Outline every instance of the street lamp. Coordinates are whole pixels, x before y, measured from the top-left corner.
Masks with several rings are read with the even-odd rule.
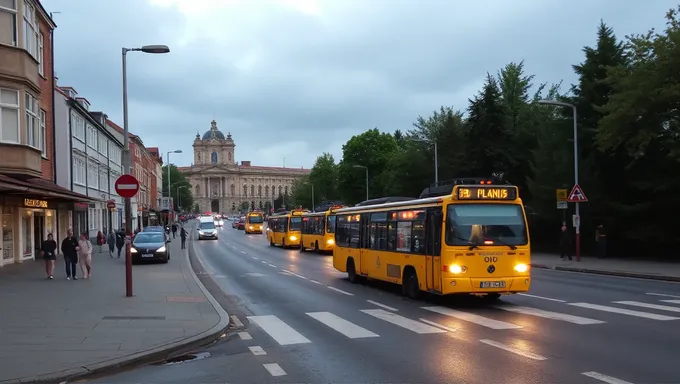
[[[564,107],[571,108],[573,112],[573,142],[574,164],[574,184],[578,186],[579,180],[578,132],[578,128],[577,119],[578,119],[577,108],[575,105],[570,103],[552,100],[547,100],[543,99],[537,101],[538,104]],[[577,261],[580,261],[580,206],[579,202],[575,202],[575,214],[576,218],[575,223],[576,251],[576,257]]]
[[[353,165],[353,168],[361,168],[365,169],[365,174],[366,192],[366,200],[369,200],[369,182],[368,169],[366,166],[360,165]]]
[[[434,173],[435,183],[438,183],[438,144],[437,140],[433,140],[434,150]],[[420,139],[410,139],[413,141],[417,142],[430,143],[426,140]]]
[[[167,180],[168,190],[168,197],[171,198],[171,183],[170,164],[170,154],[175,153],[182,153],[182,150],[176,150],[172,151],[168,151],[166,156],[167,158],[167,176],[168,182]]]
[[[123,94],[123,110],[124,146],[122,159],[123,161],[123,170],[124,174],[130,174],[131,161],[129,145],[128,106],[127,99],[127,74],[126,57],[128,52],[135,51],[139,51],[145,53],[158,54],[167,53],[171,50],[165,45],[148,45],[140,48],[122,48],[122,72]],[[132,281],[131,243],[126,241],[126,296],[133,297]],[[126,231],[129,240],[132,233],[132,224],[131,220],[132,214],[131,198],[124,198],[124,206],[126,225]]]
[[[181,208],[181,195],[179,194],[179,190],[185,188],[189,188],[185,185],[178,185],[176,189],[176,194],[178,198],[178,209]]]

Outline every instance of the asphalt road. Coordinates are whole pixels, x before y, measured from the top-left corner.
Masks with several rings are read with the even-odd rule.
[[[233,317],[235,327],[224,340],[200,351],[210,353],[208,357],[178,364],[150,366],[89,382],[104,383],[492,383],[554,384],[597,383],[680,383],[680,284],[534,269],[531,294],[504,297],[499,304],[491,306],[474,299],[450,299],[428,298],[418,301],[403,298],[395,288],[376,283],[354,285],[332,267],[332,256],[269,247],[263,235],[247,235],[230,227],[221,228],[219,241],[206,240],[195,243],[195,250],[205,269],[202,279],[211,278],[214,283],[207,286]]]

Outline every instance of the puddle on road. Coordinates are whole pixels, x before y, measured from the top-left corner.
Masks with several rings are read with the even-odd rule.
[[[170,359],[166,360],[166,361],[154,364],[155,365],[172,365],[181,364],[187,362],[199,360],[207,358],[211,356],[211,353],[207,352],[203,352],[201,353],[191,354],[187,354],[183,355]]]

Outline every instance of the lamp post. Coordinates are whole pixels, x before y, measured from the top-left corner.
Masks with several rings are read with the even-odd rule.
[[[573,143],[574,165],[574,185],[578,185],[579,181],[579,172],[578,139],[577,108],[574,104],[552,100],[547,100],[539,100],[538,103],[544,105],[550,105],[571,108],[573,112]],[[575,214],[576,218],[575,223],[575,239],[576,241],[575,254],[577,261],[580,261],[580,206],[579,202],[575,202]]]
[[[178,198],[178,208],[181,208],[181,195],[179,194],[179,190],[185,188],[189,188],[185,185],[179,185],[181,186],[177,186],[176,190],[176,194]]]
[[[171,183],[170,162],[170,154],[175,153],[182,153],[182,150],[176,150],[172,151],[168,151],[166,156],[167,160],[167,176],[168,194],[168,198],[171,198]]]
[[[369,178],[368,167],[361,165],[353,165],[354,168],[363,168],[365,171],[365,175],[366,193],[366,200],[369,200]]]
[[[438,183],[438,144],[437,140],[433,140],[432,142],[434,146],[434,173],[435,183]],[[412,139],[412,141],[418,142],[429,143],[428,141],[420,139]]]
[[[168,53],[171,50],[165,45],[149,45],[139,48],[122,48],[122,72],[123,94],[123,110],[124,146],[122,159],[123,165],[123,170],[124,174],[130,174],[131,161],[129,143],[128,109],[127,96],[127,76],[126,57],[128,52],[137,51],[145,53],[158,54]],[[133,297],[132,278],[131,244],[126,240],[126,258],[125,262],[126,266],[126,297]],[[132,216],[131,198],[124,198],[124,209],[126,225],[126,232],[128,239],[132,236],[132,224],[131,220]]]

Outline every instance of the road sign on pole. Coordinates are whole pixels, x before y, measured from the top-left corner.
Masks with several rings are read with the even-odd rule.
[[[568,202],[566,201],[558,201],[557,204],[557,209],[560,210],[564,210],[568,209]]]
[[[568,190],[566,189],[556,189],[556,201],[559,202],[566,202],[568,198]]]
[[[581,188],[578,184],[575,184],[568,197],[567,201],[570,202],[580,203],[581,202],[587,202],[588,200],[586,196]]]
[[[124,198],[131,198],[136,195],[139,189],[139,183],[137,179],[133,176],[128,174],[123,174],[116,180],[115,185],[115,189],[118,195]]]

